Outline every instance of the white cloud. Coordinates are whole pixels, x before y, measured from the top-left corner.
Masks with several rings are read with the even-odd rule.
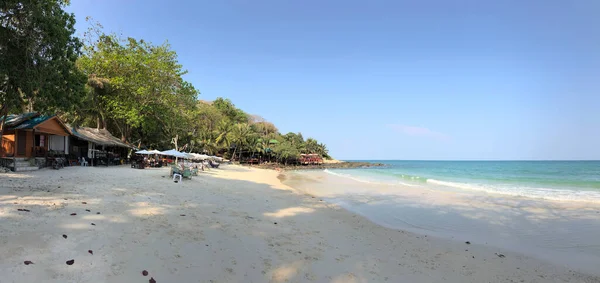
[[[387,126],[389,127],[397,132],[401,133],[405,135],[411,136],[432,138],[438,140],[447,141],[451,139],[451,137],[445,134],[431,130],[427,128],[423,127],[412,126],[397,124],[391,124]]]

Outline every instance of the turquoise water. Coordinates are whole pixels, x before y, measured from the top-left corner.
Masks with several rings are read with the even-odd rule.
[[[435,187],[450,190],[476,190],[494,193],[558,200],[600,200],[600,161],[372,161],[387,164],[382,168],[339,170],[332,169],[325,172],[354,178],[358,181],[375,182],[413,186]]]

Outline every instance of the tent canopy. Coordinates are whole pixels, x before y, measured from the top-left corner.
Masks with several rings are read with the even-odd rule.
[[[137,151],[134,153],[139,154],[152,154],[150,153],[146,150],[139,150],[141,151]]]

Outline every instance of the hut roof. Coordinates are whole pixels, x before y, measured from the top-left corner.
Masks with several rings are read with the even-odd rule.
[[[42,115],[36,112],[29,112],[27,113],[17,114],[13,114],[7,115],[7,120],[6,118],[5,125],[6,129],[11,130],[19,130],[40,129],[45,122],[51,120],[55,120],[64,131],[60,131],[61,135],[71,135],[69,128],[55,115]],[[4,117],[0,117],[1,120]]]
[[[129,148],[136,148],[133,146],[123,142],[119,139],[113,136],[110,132],[105,129],[98,129],[86,127],[73,127],[72,130],[73,135],[78,138],[101,145],[108,146],[115,146]]]

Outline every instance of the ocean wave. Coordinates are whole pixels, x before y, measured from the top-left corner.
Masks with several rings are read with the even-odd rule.
[[[594,191],[569,190],[561,189],[540,188],[511,186],[474,184],[444,181],[433,179],[428,179],[426,183],[434,185],[442,186],[472,191],[481,191],[489,193],[522,197],[537,198],[559,201],[573,201],[600,202],[600,192]]]

